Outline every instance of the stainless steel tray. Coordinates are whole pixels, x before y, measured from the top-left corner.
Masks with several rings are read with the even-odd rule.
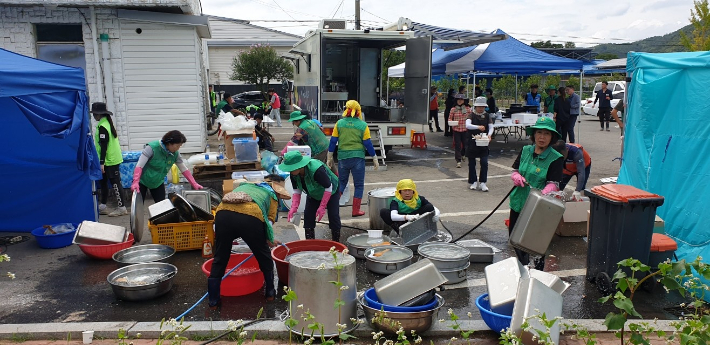
[[[112,258],[117,263],[122,266],[142,263],[159,262],[168,263],[176,251],[174,248],[166,245],[156,244],[150,244],[146,245],[140,245],[124,249],[114,254]]]
[[[159,202],[149,206],[148,209],[149,218],[152,222],[152,219],[168,212],[175,209],[171,201],[166,199]]]
[[[422,243],[437,235],[437,226],[433,219],[435,212],[429,212],[420,216],[420,218],[412,222],[408,222],[400,227],[400,233],[405,246]]]
[[[517,221],[510,236],[510,242],[514,247],[526,252],[535,254],[544,255],[554,235],[556,229],[565,211],[565,207],[564,202],[556,198],[542,195],[540,191],[535,189],[531,189]]]
[[[197,206],[206,211],[211,211],[211,193],[206,190],[183,190],[182,193],[183,197],[192,204]]]
[[[155,225],[166,224],[176,223],[180,222],[180,215],[177,209],[172,209],[167,212],[151,218],[149,221]]]
[[[121,243],[127,240],[129,233],[125,227],[89,221],[83,221],[79,226],[74,236],[73,243],[77,244],[96,245],[104,245],[108,244]]]
[[[394,306],[398,306],[405,302],[447,282],[447,280],[430,260],[423,259],[374,283],[375,292],[382,303]]]

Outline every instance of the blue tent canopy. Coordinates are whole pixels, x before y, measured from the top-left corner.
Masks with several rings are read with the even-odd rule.
[[[42,225],[69,222],[76,223],[86,220],[96,220],[92,189],[92,179],[101,179],[98,157],[89,133],[88,107],[84,74],[83,70],[59,65],[31,58],[0,49],[0,107],[3,124],[0,128],[0,136],[4,152],[0,157],[0,177],[4,190],[0,203],[0,231],[29,231]]]
[[[710,229],[707,224],[707,212],[710,201],[710,160],[710,144],[710,126],[706,93],[710,86],[710,52],[697,52],[655,54],[645,53],[628,53],[627,73],[633,80],[627,84],[627,95],[628,101],[624,142],[623,162],[617,183],[630,185],[665,197],[664,205],[656,211],[664,219],[666,234],[675,239],[678,245],[677,257],[692,261],[699,255],[706,259],[710,257]]]

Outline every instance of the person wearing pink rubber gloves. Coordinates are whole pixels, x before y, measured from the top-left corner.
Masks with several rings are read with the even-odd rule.
[[[302,193],[307,194],[303,219],[306,239],[315,239],[315,232],[316,218],[319,222],[327,212],[329,225],[331,230],[332,240],[338,242],[340,238],[341,222],[339,212],[339,199],[331,196],[338,191],[338,177],[321,161],[304,156],[298,150],[285,153],[283,163],[278,166],[283,172],[289,172],[293,190],[290,210],[288,214],[289,223],[300,206]]]
[[[556,131],[554,120],[546,117],[540,117],[534,125],[526,128],[526,132],[531,138],[533,144],[524,146],[519,155],[512,166],[514,170],[511,177],[515,186],[510,196],[509,234],[511,233],[529,194],[531,188],[541,189],[544,195],[557,191],[563,176],[564,160],[563,156],[551,147],[551,144],[557,142],[561,135]],[[530,260],[528,253],[515,249],[519,261],[524,265],[528,264]],[[534,260],[535,269],[544,270],[544,257]]]
[[[204,188],[197,183],[188,168],[186,167],[178,150],[186,142],[186,138],[180,131],[174,130],[166,133],[161,140],[152,141],[145,146],[135,168],[131,188],[132,191],[136,191],[143,195],[144,201],[148,190],[156,203],[166,199],[166,195],[164,184],[164,179],[172,165],[176,164],[179,169],[191,185],[195,191]]]

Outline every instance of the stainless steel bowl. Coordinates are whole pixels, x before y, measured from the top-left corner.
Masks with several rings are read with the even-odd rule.
[[[383,236],[380,238],[370,238],[368,234],[357,234],[349,237],[346,241],[346,245],[348,248],[350,256],[351,255],[358,259],[365,259],[364,255],[366,250],[370,248],[374,245],[380,244],[384,242],[391,242],[391,238],[387,236]]]
[[[364,294],[358,295],[358,301],[364,312],[366,320],[371,327],[388,335],[394,336],[401,326],[407,334],[414,330],[417,334],[421,334],[431,328],[439,309],[443,306],[445,302],[444,298],[437,294],[436,297],[438,302],[437,306],[433,309],[425,311],[408,313],[404,312],[391,312],[383,311],[369,307],[364,301]],[[378,321],[373,323],[373,318]]]
[[[413,258],[413,251],[405,247],[390,245],[384,245],[386,246],[381,246],[370,248],[366,250],[364,256],[366,260],[366,268],[371,271],[379,274],[388,275],[411,265]],[[400,254],[398,259],[392,259],[387,255],[398,251]],[[382,256],[374,256],[375,253],[386,253]]]
[[[447,279],[445,285],[456,284],[466,280],[467,276],[467,270],[470,265],[469,261],[466,266],[462,268],[447,270],[439,270]]]
[[[127,266],[120,268],[112,272],[107,276],[107,280],[118,299],[129,301],[137,301],[153,299],[169,292],[172,287],[174,277],[178,271],[177,267],[166,263],[144,263]]]
[[[446,271],[459,270],[470,265],[469,259],[470,253],[468,249],[455,243],[435,242],[421,244],[418,250],[418,254],[423,257],[430,259],[440,271]]]
[[[175,253],[175,249],[167,245],[155,244],[150,244],[146,245],[141,245],[128,248],[115,253],[113,256],[113,260],[121,266],[124,266],[143,263],[168,263]]]

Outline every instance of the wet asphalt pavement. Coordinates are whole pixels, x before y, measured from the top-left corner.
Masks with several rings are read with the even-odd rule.
[[[70,322],[75,321],[153,321],[177,316],[195,303],[206,291],[206,279],[200,268],[204,260],[198,251],[177,252],[172,262],[179,270],[170,293],[156,299],[142,302],[127,302],[116,299],[106,279],[107,275],[119,267],[112,261],[100,261],[87,258],[76,245],[52,250],[40,249],[33,238],[26,242],[9,246],[7,252],[13,260],[2,265],[2,271],[16,273],[16,280],[0,279],[0,323]],[[491,146],[488,193],[468,190],[466,181],[467,167],[456,169],[449,137],[426,131],[429,150],[402,148],[394,149],[388,157],[388,171],[367,172],[365,192],[371,189],[392,186],[401,178],[413,178],[418,184],[419,193],[434,203],[441,210],[444,223],[456,238],[473,227],[500,202],[512,185],[507,175],[519,149],[529,141],[493,142]],[[556,272],[572,286],[564,293],[563,317],[576,319],[587,318],[603,319],[614,308],[610,305],[600,305],[596,302],[602,295],[584,277],[587,245],[583,237],[555,237],[550,247],[546,270]],[[599,178],[617,175],[618,162],[612,161],[619,153],[618,129],[608,132],[598,132],[598,123],[586,115],[581,122],[581,142],[590,153],[593,161],[588,187],[600,184]],[[279,297],[273,302],[264,302],[263,290],[247,296],[224,298],[220,312],[208,311],[205,301],[187,315],[186,320],[253,319],[260,308],[264,307],[264,317],[278,317],[288,306]],[[467,273],[467,283],[439,292],[447,301],[438,318],[446,318],[446,308],[451,308],[460,316],[472,311],[475,319],[480,318],[474,300],[486,291],[483,270],[486,264],[472,264]],[[508,210],[506,201],[498,212],[466,238],[478,238],[501,249],[495,256],[495,262],[515,255],[507,241],[507,229],[504,224]],[[659,286],[651,293],[640,291],[634,298],[636,308],[645,318],[676,319],[665,309],[683,302],[678,296],[668,295]],[[357,289],[362,292],[382,277],[366,270],[364,261],[357,260]],[[284,242],[298,239],[293,227],[282,218],[275,226],[276,238]],[[368,228],[367,216],[351,219],[350,206],[340,209],[345,226]],[[110,218],[102,216],[101,222],[128,226],[128,217]],[[291,128],[275,128],[271,130],[277,139],[287,140]],[[326,225],[319,224],[316,233],[317,238],[331,238]],[[362,231],[343,227],[341,241]],[[150,243],[150,236],[146,229],[142,244]],[[283,148],[284,141],[275,146]]]

